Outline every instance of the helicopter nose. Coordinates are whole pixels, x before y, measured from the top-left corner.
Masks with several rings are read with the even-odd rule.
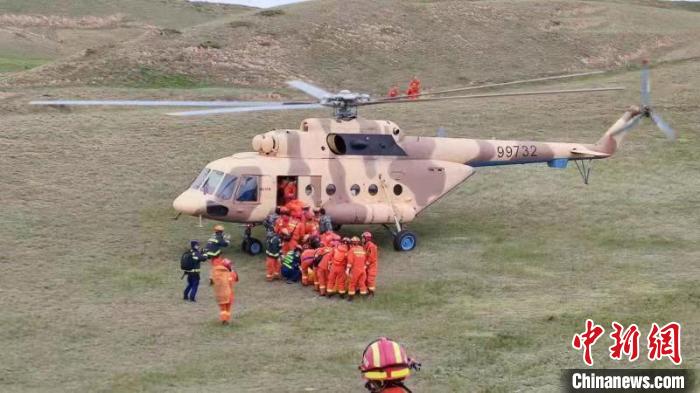
[[[176,198],[173,202],[174,209],[181,213],[196,216],[205,214],[206,210],[206,201],[199,191],[188,189]]]

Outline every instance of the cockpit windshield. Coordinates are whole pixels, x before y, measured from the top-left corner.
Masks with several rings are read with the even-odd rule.
[[[237,181],[238,177],[233,175],[229,175],[225,175],[220,187],[217,189],[216,196],[221,199],[226,200],[231,199],[233,195]]]
[[[191,185],[191,188],[196,190],[197,188],[198,190],[206,178],[210,171],[210,169],[206,168],[204,168],[195,179]]]
[[[209,194],[213,194],[217,187],[220,183],[224,175],[223,172],[212,170],[209,175],[203,183],[201,190],[205,195]]]

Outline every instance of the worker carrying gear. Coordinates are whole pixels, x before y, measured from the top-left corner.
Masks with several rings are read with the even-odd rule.
[[[397,86],[392,86],[389,90],[387,94],[387,99],[392,99],[398,96],[399,94],[399,90]]]
[[[210,282],[213,287],[215,299],[219,307],[219,318],[222,324],[226,325],[230,322],[232,310],[232,306],[234,302],[234,287],[239,279],[237,274],[233,267],[232,263],[228,258],[217,257],[212,260],[212,265]]]
[[[360,239],[354,236],[351,240],[351,246],[347,254],[346,276],[348,277],[348,300],[352,301],[358,289],[359,289],[360,295],[367,295],[368,291],[366,285],[366,252],[364,248],[360,243]]]
[[[280,208],[278,207],[266,217],[262,223],[266,231],[266,238],[268,238],[275,233],[275,229],[276,223],[280,216]]]
[[[337,292],[341,297],[345,297],[346,272],[345,273],[347,262],[347,256],[349,249],[348,244],[350,239],[346,238],[343,238],[342,242],[334,248],[331,263],[331,268],[328,277],[327,295],[332,296]]]
[[[190,249],[184,253],[181,258],[181,268],[183,271],[183,277],[187,276],[187,285],[183,294],[183,300],[196,302],[196,297],[200,280],[201,262],[206,260],[207,256],[203,254],[197,240],[192,240],[190,243]]]
[[[207,242],[205,249],[205,254],[210,258],[216,257],[221,255],[222,249],[229,246],[230,244],[229,236],[224,233],[224,229],[223,225],[218,224],[214,226],[214,232]]]
[[[284,185],[283,192],[283,196],[285,205],[289,202],[296,199],[297,197],[297,188],[296,181],[294,180],[290,180]]]
[[[327,286],[328,276],[331,264],[333,249],[330,245],[325,245],[316,250],[314,261],[314,266],[315,278],[314,285],[321,296],[325,296],[327,292]]]
[[[281,264],[281,274],[286,280],[288,284],[299,281],[301,276],[300,265],[300,255],[302,250],[302,246],[298,246],[285,254]]]
[[[359,367],[363,377],[368,382],[364,385],[371,393],[380,392],[386,393],[391,392],[412,392],[402,383],[410,376],[411,370],[420,371],[421,364],[408,357],[404,348],[396,342],[385,337],[381,337],[368,345],[363,353],[363,358],[362,363]]]
[[[311,237],[308,243],[308,248],[304,249],[301,254],[300,258],[301,280],[303,286],[306,286],[313,282],[309,279],[313,272],[314,267],[313,267],[316,251],[320,246],[320,240],[316,237]]]
[[[274,231],[271,236],[267,238],[266,245],[266,280],[271,281],[280,277],[280,269],[281,265],[280,262],[282,242],[279,236]]]
[[[371,232],[364,232],[362,235],[362,243],[366,253],[366,285],[370,295],[374,296],[376,289],[376,280],[378,272],[378,246],[373,242],[373,238]]]
[[[413,99],[417,99],[420,94],[421,87],[421,83],[419,79],[418,80],[416,76],[415,75],[411,81],[410,80],[409,86],[406,92],[406,95],[410,97],[409,98]]]
[[[325,209],[321,208],[319,211],[320,216],[319,217],[319,232],[322,234],[327,233],[325,232],[333,231],[333,227],[331,218],[328,214],[327,216]]]

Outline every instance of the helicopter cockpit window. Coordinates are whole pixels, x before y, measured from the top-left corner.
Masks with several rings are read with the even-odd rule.
[[[225,175],[220,187],[217,189],[216,196],[221,199],[227,200],[232,198],[235,187],[237,180],[237,176],[229,175]]]
[[[240,202],[254,202],[258,201],[258,176],[245,176],[241,178],[240,185],[236,194],[236,200]]]
[[[191,188],[196,190],[197,188],[198,190],[206,178],[210,171],[210,169],[206,168],[204,168],[195,179],[191,185]]]
[[[201,190],[205,195],[209,194],[213,194],[216,189],[219,185],[224,175],[223,172],[212,170],[206,180],[203,182]]]

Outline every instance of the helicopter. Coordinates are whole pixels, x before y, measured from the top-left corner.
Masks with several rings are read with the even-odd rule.
[[[372,99],[369,95],[342,90],[335,94],[304,81],[291,81],[287,84],[313,97],[313,101],[264,102],[228,101],[141,101],[119,100],[99,101],[69,100],[31,101],[32,105],[88,105],[206,107],[203,109],[168,113],[177,116],[197,116],[248,112],[332,108],[334,117],[304,119],[298,129],[279,129],[256,135],[252,140],[253,151],[237,153],[208,163],[187,189],[172,202],[177,213],[215,220],[245,224],[246,228],[241,246],[245,252],[255,256],[263,251],[262,243],[251,236],[251,227],[260,223],[284,200],[281,184],[293,181],[296,185],[296,199],[313,208],[324,208],[338,226],[346,224],[381,224],[392,233],[394,248],[398,251],[410,251],[416,247],[418,236],[405,227],[422,212],[471,177],[477,168],[489,166],[544,163],[553,168],[566,168],[570,161],[574,162],[586,185],[589,180],[592,160],[608,158],[615,154],[625,135],[645,117],[650,119],[672,140],[676,133],[651,107],[648,62],[644,62],[641,73],[641,104],[628,109],[594,144],[506,140],[411,136],[390,120],[371,120],[358,117],[358,109],[365,106],[498,97],[580,93],[623,90],[619,87],[453,95],[445,95],[464,91],[599,74],[601,71],[465,87],[418,94],[420,98],[406,96]]]

